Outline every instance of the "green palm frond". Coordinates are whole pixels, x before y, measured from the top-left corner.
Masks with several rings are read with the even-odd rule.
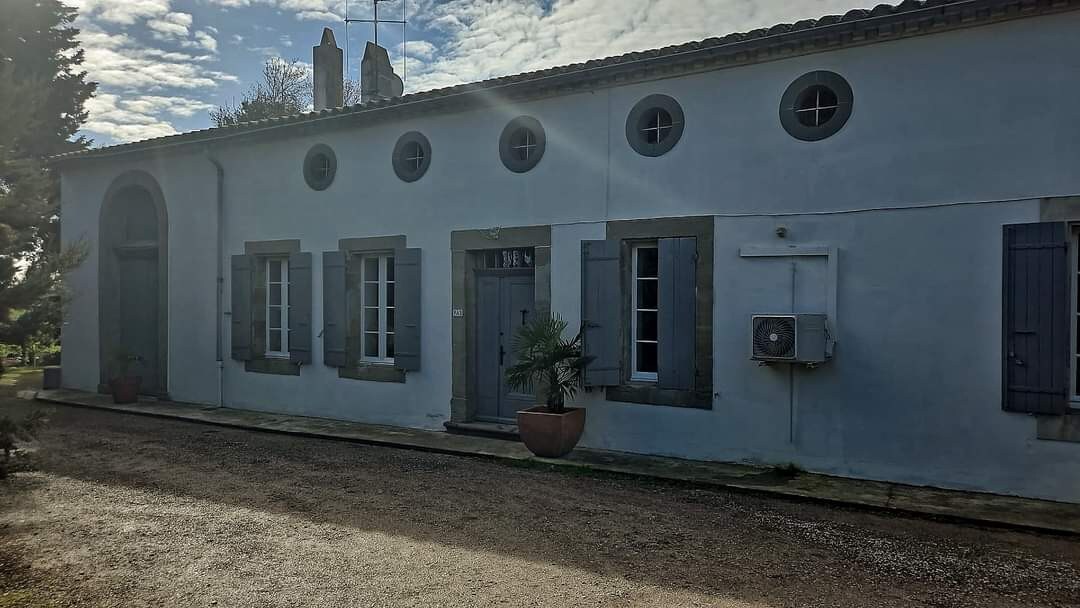
[[[506,380],[512,389],[530,392],[539,384],[546,393],[546,403],[553,411],[562,412],[566,399],[574,397],[580,384],[582,370],[591,358],[582,355],[580,330],[573,339],[564,339],[563,334],[568,324],[558,314],[545,317],[539,317],[517,330],[512,346],[518,361],[506,371]]]

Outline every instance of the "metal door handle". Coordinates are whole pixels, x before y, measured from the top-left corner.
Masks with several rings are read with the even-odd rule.
[[[499,362],[500,366],[504,365],[505,350],[503,346],[503,345],[500,344],[499,353]]]

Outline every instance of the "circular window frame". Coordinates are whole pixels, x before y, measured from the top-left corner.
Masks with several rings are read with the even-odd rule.
[[[309,149],[304,160],[302,170],[305,181],[310,188],[317,191],[322,191],[327,189],[333,182],[336,175],[337,164],[336,155],[332,148],[324,144],[318,144]],[[315,172],[315,162],[319,157],[323,157],[327,158],[329,162],[328,171],[325,176],[318,176]]]
[[[429,141],[421,132],[412,131],[404,134],[399,138],[393,150],[392,163],[394,171],[398,178],[407,183],[415,182],[424,176],[431,164],[431,146]],[[418,145],[425,156],[418,167],[412,168],[406,161],[404,156],[408,146],[414,143]]]
[[[646,97],[637,102],[628,114],[625,127],[626,138],[631,148],[642,156],[651,157],[657,157],[665,154],[675,147],[681,139],[685,125],[685,115],[681,106],[673,97],[661,94],[654,94]],[[643,132],[651,113],[658,110],[663,110],[668,113],[672,120],[671,132],[665,138],[655,143],[649,143]]]
[[[535,167],[543,158],[546,148],[546,134],[540,122],[532,116],[520,116],[510,121],[504,128],[501,134],[499,142],[499,152],[502,162],[507,169],[515,173],[524,173]],[[535,148],[529,158],[522,160],[515,152],[513,148],[515,136],[520,129],[528,129],[535,138]]]
[[[788,86],[782,97],[780,107],[780,118],[781,124],[787,133],[798,140],[811,142],[823,140],[837,133],[846,125],[853,111],[853,91],[846,79],[836,73],[824,70],[811,72],[799,77]],[[835,94],[837,107],[831,118],[821,125],[813,126],[803,124],[799,119],[797,111],[798,103],[805,93],[815,87],[825,87]]]

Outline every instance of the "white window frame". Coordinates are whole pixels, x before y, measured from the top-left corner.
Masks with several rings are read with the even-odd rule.
[[[289,270],[288,257],[271,256],[264,259],[265,285],[266,289],[265,306],[266,325],[265,330],[265,356],[269,358],[289,358],[289,316],[290,312],[289,299]],[[270,334],[274,331],[281,331],[281,350],[270,350]],[[272,305],[270,297],[272,285],[281,285],[281,300],[280,305]],[[272,281],[269,267],[273,263],[280,263],[281,271],[280,282]],[[271,329],[271,317],[273,307],[278,307],[279,328]]]
[[[659,278],[659,254],[658,249],[659,243],[655,241],[643,241],[632,245],[630,250],[632,263],[631,279],[630,334],[631,339],[630,366],[631,371],[630,380],[638,382],[649,382],[654,383],[658,382],[658,372],[643,372],[637,370],[638,357],[637,356],[638,343],[656,343],[659,357],[659,347],[658,340],[638,340],[638,312],[657,312],[657,322],[659,323],[659,309],[644,309],[638,308],[638,290],[639,281],[650,280],[658,282]],[[656,249],[658,262],[657,277],[639,278],[638,273],[639,251],[643,249]],[[659,289],[656,290],[659,298]]]
[[[389,260],[394,259],[394,252],[390,251],[366,252],[358,256],[360,267],[360,302],[361,312],[359,320],[360,326],[360,361],[367,363],[394,365],[394,358],[387,356],[387,337],[394,335],[396,331],[387,331],[388,317],[388,311],[396,308],[396,306],[388,306],[388,286],[394,285],[397,281],[388,281],[388,272]],[[370,332],[365,324],[367,308],[378,308],[378,356],[369,356],[366,352],[366,337]],[[367,276],[367,261],[371,259],[377,259],[379,266],[379,274],[376,280],[369,280]],[[367,301],[367,284],[377,284],[378,301],[372,304]]]

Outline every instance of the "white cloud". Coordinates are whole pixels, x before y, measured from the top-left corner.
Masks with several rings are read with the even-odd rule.
[[[206,3],[225,9],[245,8],[258,5],[273,7],[284,13],[292,14],[296,20],[306,21],[340,22],[344,18],[345,0],[202,0]],[[367,4],[371,0],[350,0],[350,7],[356,7],[362,3]]]
[[[190,48],[200,48],[215,53],[217,52],[218,46],[217,40],[207,31],[199,31],[194,34],[193,40],[183,41],[182,46]]]
[[[163,16],[169,13],[171,0],[82,0],[78,2],[67,2],[79,8],[82,17],[87,19],[91,18],[104,22],[128,25],[134,24],[138,20]]]
[[[160,18],[150,19],[146,21],[146,26],[153,31],[155,37],[161,39],[166,39],[187,38],[193,19],[191,14],[178,12],[173,12],[165,15]]]
[[[159,91],[166,88],[191,89],[215,88],[221,80],[237,80],[233,76],[206,68],[202,65],[208,58],[144,47],[126,34],[112,34],[84,25],[80,37],[86,52],[84,66],[92,80],[99,81],[105,88],[117,88],[143,92]]]
[[[104,135],[119,141],[131,141],[171,135],[178,132],[163,115],[185,118],[209,111],[214,105],[200,100],[179,96],[160,96],[148,95],[124,96],[108,93],[101,93],[90,99],[85,105],[90,115],[84,129],[89,132]]]
[[[806,0],[796,3],[780,0],[555,0],[547,9],[537,0],[410,0],[410,21],[415,28],[429,31],[428,39],[439,42],[434,52],[422,43],[408,43],[410,61],[408,91],[423,90],[642,50],[835,13],[866,5],[865,0]]]

